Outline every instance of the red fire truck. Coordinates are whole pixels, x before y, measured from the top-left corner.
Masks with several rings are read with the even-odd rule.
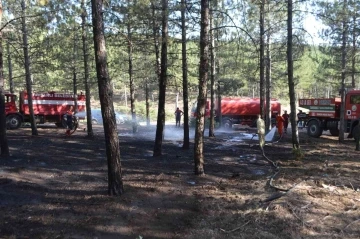
[[[71,106],[75,105],[74,94],[62,93],[53,92],[32,93],[32,100],[35,119],[37,124],[51,123],[55,123],[59,127],[65,126],[64,116]],[[17,95],[8,93],[5,94],[5,108],[7,128],[10,129],[16,129],[20,127],[22,123],[30,122],[30,114],[28,100],[28,95],[26,91],[21,91],[19,99],[19,109],[16,104]],[[77,111],[85,111],[85,95],[81,93],[81,94],[77,96]]]
[[[316,99],[299,99],[299,106],[308,109],[309,111],[306,121],[307,131],[308,135],[314,137],[320,137],[325,130],[329,130],[330,134],[334,136],[338,136],[339,134],[340,111],[341,105],[341,98],[318,98]],[[344,127],[345,133],[349,133],[348,137],[351,138],[353,128],[358,124],[360,119],[360,90],[348,90],[346,93],[344,115],[345,123]]]
[[[256,127],[256,120],[260,111],[260,98],[238,97],[226,97],[221,100],[221,106],[216,99],[215,104],[215,109],[216,121],[220,121],[220,111],[221,115],[222,125],[226,128],[232,128],[232,125],[243,125],[252,127]],[[281,103],[275,99],[271,99],[271,116],[275,121],[275,113],[281,113]],[[210,101],[207,101],[206,106],[206,110],[205,117],[210,117]],[[192,110],[192,117],[195,117],[197,104],[194,102]]]

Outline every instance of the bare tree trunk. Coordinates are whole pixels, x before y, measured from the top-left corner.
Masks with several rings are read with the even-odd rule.
[[[347,36],[348,32],[346,20],[343,20],[342,27],[343,25],[342,40],[342,44],[341,51],[342,49],[341,65],[342,69],[341,74],[341,100],[340,117],[339,138],[339,142],[343,142],[344,140],[345,126],[345,99],[346,95],[345,88],[346,68],[346,61],[347,53],[346,55],[347,40]],[[344,0],[343,5],[344,3],[343,8],[345,12],[347,8],[347,0]]]
[[[263,118],[264,118],[265,113],[264,112],[264,107],[265,91],[264,86],[265,80],[264,75],[265,70],[264,57],[264,44],[265,46],[264,38],[265,34],[264,25],[264,12],[265,0],[261,0],[263,1],[260,1],[260,93],[259,91],[260,97],[260,113]]]
[[[265,124],[266,132],[267,132],[272,129],[270,128],[272,127],[271,122],[271,35],[270,31],[271,25],[271,21],[269,15],[266,15],[267,27],[266,51],[266,66],[265,64],[266,69],[265,73],[266,89],[266,115],[265,120],[266,118]],[[268,9],[267,13],[269,14],[270,10],[270,5],[268,0],[267,3]]]
[[[297,124],[295,115],[296,113],[296,105],[295,90],[293,74],[293,39],[292,29],[293,11],[293,6],[292,1],[294,0],[288,0],[288,5],[287,12],[288,10],[287,29],[288,34],[287,45],[287,56],[288,70],[287,68],[288,77],[289,93],[290,103],[291,113],[290,118],[292,130],[292,139],[293,149],[300,149]]]
[[[189,149],[190,145],[189,138],[189,112],[188,91],[188,85],[187,64],[187,50],[186,45],[187,41],[186,36],[186,0],[181,0],[181,4],[182,8],[181,7],[182,37],[182,62],[183,84],[183,99],[184,121],[184,137],[182,149]]]
[[[27,30],[25,14],[26,7],[25,0],[21,0],[22,16],[22,23],[23,41],[24,61],[24,66],[26,74],[26,84],[28,99],[29,110],[30,116],[30,120],[32,131],[32,135],[38,135],[38,133],[34,115],[33,103],[32,98],[32,81],[31,83],[30,59],[28,47]]]
[[[156,6],[151,1],[152,13],[152,19],[153,27],[152,25],[153,31],[154,48],[156,61],[155,64],[155,69],[158,82],[158,83],[160,82],[161,72],[160,58],[159,41],[159,27],[156,20]],[[150,121],[149,114],[149,110],[150,112],[149,108],[147,112],[148,121]],[[149,123],[150,125],[150,122]]]
[[[84,79],[85,91],[86,99],[87,129],[87,133],[88,137],[93,137],[94,135],[92,125],[91,103],[91,97],[89,81],[89,72],[88,51],[87,35],[86,26],[86,21],[87,13],[85,4],[85,0],[81,0],[81,4],[82,12],[81,16],[82,20],[82,38],[83,48],[84,68]]]
[[[356,32],[357,31],[353,30],[352,41],[352,69],[351,74],[352,84],[352,88],[355,88],[356,86],[355,78],[356,66],[357,48],[357,39]],[[353,19],[353,29],[357,28],[356,27],[356,16],[354,16]]]
[[[129,12],[128,14],[127,32],[128,48],[128,70],[129,78],[130,98],[131,113],[132,119],[132,125],[133,133],[134,133],[138,132],[137,125],[136,115],[135,104],[135,89],[133,75],[133,57],[132,55],[133,51],[132,42],[131,23],[131,17]]]
[[[122,177],[122,171],[120,159],[120,148],[117,128],[113,103],[113,92],[112,83],[108,73],[107,62],[106,46],[104,32],[103,12],[102,8],[103,4],[103,0],[92,0],[92,14],[93,30],[94,44],[96,67],[98,82],[100,103],[101,105],[105,138],[108,167],[108,195],[121,195],[124,191]]]
[[[14,93],[14,87],[13,76],[12,72],[13,74],[12,65],[12,60],[10,50],[10,39],[8,39],[7,44],[7,52],[8,66],[9,82],[10,89],[9,89],[12,94]]]
[[[165,121],[165,101],[167,81],[167,48],[168,26],[168,0],[162,0],[162,33],[161,56],[161,67],[160,71],[159,92],[158,113],[157,118],[157,122],[156,135],[154,149],[153,156],[158,156],[162,155],[162,145],[164,133]]]
[[[204,137],[205,117],[205,113],[207,90],[208,73],[209,63],[209,0],[201,0],[201,19],[200,42],[200,53],[199,76],[199,92],[197,100],[197,112],[195,135],[194,156],[194,160],[195,166],[194,171],[196,175],[205,175],[204,166],[204,156],[203,152],[204,146]]]
[[[161,69],[160,51],[159,48],[159,27],[156,21],[156,6],[152,3],[151,2],[152,10],[153,29],[154,46],[156,61],[156,74],[158,78],[158,81],[160,81]]]
[[[73,73],[73,88],[74,104],[74,112],[77,113],[78,111],[77,93],[77,76],[76,69]]]
[[[210,116],[209,133],[209,137],[215,137],[215,132],[214,134],[215,128],[215,83],[216,79],[215,78],[216,72],[215,57],[216,59],[215,45],[214,28],[213,30],[214,24],[214,13],[217,6],[217,1],[214,1],[213,9],[210,13],[210,34],[211,44],[210,57],[211,65],[211,78],[210,88],[211,86],[210,93],[210,104],[211,102],[210,109]]]
[[[155,56],[155,65],[155,70],[158,82],[160,82],[161,68],[160,63],[160,59],[159,40],[159,27],[156,20],[156,7],[153,2],[154,1],[151,1],[152,15],[152,21],[153,27],[152,25],[153,33],[154,46]],[[151,110],[147,109],[147,119],[149,123],[147,124],[150,124],[149,111]],[[149,107],[149,103],[147,106]]]
[[[75,20],[74,23],[74,30],[73,49],[73,87],[74,105],[74,112],[77,113],[78,111],[77,93],[77,69],[76,65],[77,59],[77,36],[76,38],[77,30],[77,24]]]
[[[146,79],[146,93],[145,91],[146,99],[146,117],[147,127],[151,126],[150,125],[150,111],[149,96],[149,89],[147,81],[149,79]]]
[[[7,137],[6,130],[6,124],[5,105],[4,89],[3,62],[3,46],[2,48],[3,42],[3,34],[4,33],[0,32],[0,146],[1,152],[0,156],[3,157],[7,157],[10,155]],[[0,26],[2,22],[2,12],[3,14],[2,0],[0,0]]]

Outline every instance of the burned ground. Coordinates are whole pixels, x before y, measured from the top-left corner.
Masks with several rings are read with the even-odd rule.
[[[277,190],[269,185],[269,181],[276,171],[262,155],[255,141],[233,141],[242,131],[216,132],[216,138],[205,138],[205,176],[198,177],[193,174],[193,143],[190,150],[182,150],[181,140],[173,139],[164,141],[162,157],[152,158],[153,140],[153,128],[139,127],[139,134],[133,135],[129,129],[123,126],[119,128],[125,194],[119,197],[107,197],[107,165],[105,155],[104,137],[101,127],[95,126],[95,139],[87,139],[85,131],[79,130],[69,138],[64,137],[64,130],[51,127],[39,128],[39,136],[32,136],[30,127],[7,132],[12,157],[1,160],[0,173],[0,238],[189,238],[360,238],[360,181],[358,176],[360,158],[352,139],[340,144],[336,137],[324,136],[318,139],[308,138],[304,132],[300,131],[301,147],[305,156],[300,160],[293,157],[290,134],[279,142],[265,146],[266,156],[281,166],[273,181],[277,188],[292,189],[287,192]],[[183,129],[167,126],[171,131],[181,135]]]

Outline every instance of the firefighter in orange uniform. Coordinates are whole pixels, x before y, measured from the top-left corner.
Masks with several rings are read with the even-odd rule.
[[[67,126],[66,135],[69,136],[72,134],[70,133],[73,128],[73,116],[74,112],[73,110],[73,106],[70,106],[69,110],[66,113],[66,122]]]
[[[283,117],[277,113],[276,114],[276,120],[278,132],[281,138],[283,135],[284,123],[285,121]]]

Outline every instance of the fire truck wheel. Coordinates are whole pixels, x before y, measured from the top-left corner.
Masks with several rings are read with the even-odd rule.
[[[339,130],[337,129],[331,129],[329,130],[331,135],[334,136],[339,136]]]
[[[321,136],[322,134],[323,129],[321,127],[319,122],[315,120],[311,120],[313,121],[308,122],[307,127],[307,132],[309,136],[317,138]]]
[[[21,119],[19,115],[10,115],[6,117],[6,123],[8,128],[11,129],[16,129],[20,127],[21,125]]]

